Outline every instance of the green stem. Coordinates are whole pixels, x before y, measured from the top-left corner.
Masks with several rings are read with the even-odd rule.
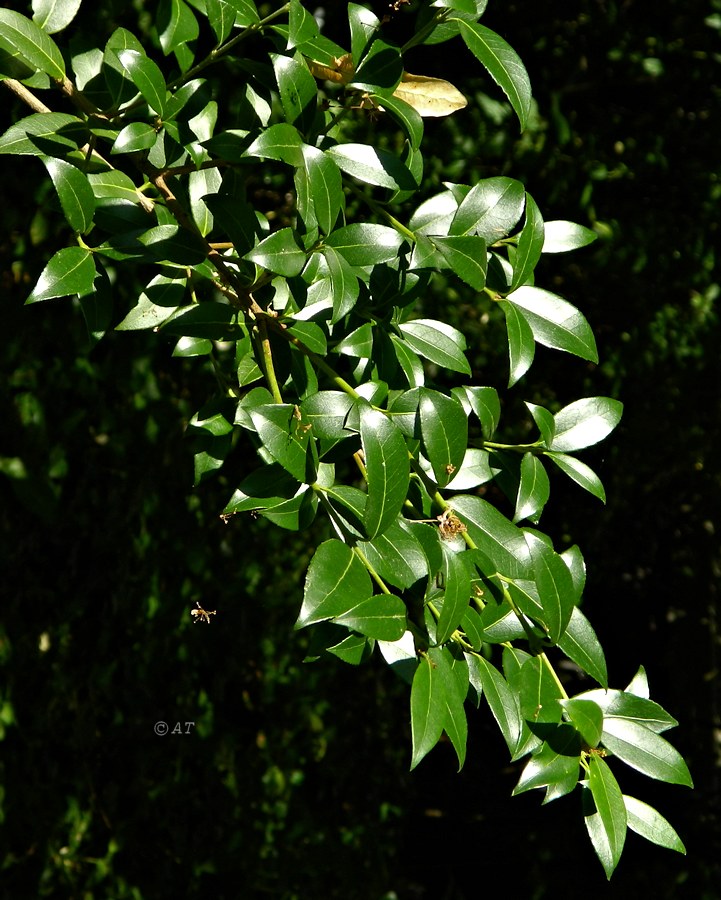
[[[261,318],[258,323],[258,334],[261,347],[266,380],[273,396],[274,402],[278,404],[284,403],[277,379],[274,367],[272,352],[268,335],[265,318]]]

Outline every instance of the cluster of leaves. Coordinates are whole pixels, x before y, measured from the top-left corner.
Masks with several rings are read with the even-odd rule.
[[[243,478],[222,513],[225,518],[251,512],[291,531],[309,528],[322,512],[334,534],[318,546],[308,569],[297,627],[314,626],[312,657],[328,653],[356,665],[378,650],[391,668],[411,683],[412,768],[446,735],[464,765],[468,708],[485,699],[515,761],[529,756],[515,793],[544,787],[546,803],[580,787],[589,836],[609,878],[619,861],[628,827],[658,844],[684,851],[676,832],[656,810],[622,792],[606,760],[612,756],[655,779],[691,785],[686,763],[660,733],[677,723],[649,697],[643,669],[625,691],[609,689],[603,649],[580,608],[586,568],[578,546],[559,551],[536,527],[550,495],[549,462],[602,501],[602,481],[575,453],[604,439],[621,420],[621,403],[605,396],[580,399],[555,412],[527,403],[539,437],[523,445],[498,442],[501,401],[496,387],[473,384],[464,334],[444,321],[423,317],[423,296],[435,277],[457,277],[506,316],[510,388],[530,369],[537,343],[597,363],[594,335],[584,315],[566,300],[533,284],[541,254],[571,250],[593,241],[594,233],[570,222],[547,222],[521,183],[509,177],[445,184],[442,192],[425,198],[422,149],[425,117],[450,114],[463,106],[452,84],[404,72],[403,54],[413,46],[460,40],[497,83],[524,127],[530,113],[531,87],[521,60],[505,41],[479,22],[486,0],[422,1],[407,42],[401,49],[385,39],[383,23],[363,5],[348,3],[350,50],[331,41],[299,0],[271,10],[250,0],[176,0],[159,4],[152,47],[120,27],[103,48],[64,53],[51,35],[71,24],[80,3],[37,0],[33,18],[0,10],[0,76],[34,111],[0,136],[0,153],[37,156],[48,172],[77,243],[52,256],[27,302],[75,296],[96,341],[109,329],[153,329],[175,341],[174,355],[211,359],[222,393],[193,416],[196,484],[218,471],[240,440],[255,447],[260,465]],[[570,697],[547,652],[562,654],[602,687]],[[117,313],[112,286],[129,268],[150,274],[134,308]],[[251,189],[273,166],[287,186],[286,203],[264,213]],[[238,82],[231,115],[214,100],[212,74],[220,65]],[[347,122],[365,114],[378,117],[375,145],[347,140]],[[56,112],[36,97],[44,89],[58,89],[73,112]],[[508,497],[511,519],[485,497]]]

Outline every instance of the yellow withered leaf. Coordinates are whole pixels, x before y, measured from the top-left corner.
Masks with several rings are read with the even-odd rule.
[[[393,94],[399,99],[404,101],[414,108],[423,117],[441,117],[449,115],[467,106],[467,101],[463,94],[453,85],[448,81],[437,78],[412,74],[405,72],[399,85]]]

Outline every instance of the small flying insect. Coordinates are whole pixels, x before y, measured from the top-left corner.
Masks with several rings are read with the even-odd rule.
[[[201,607],[198,601],[196,601],[197,609],[191,609],[191,614],[195,623],[202,621],[204,621],[209,624],[210,622],[210,616],[217,614],[217,611],[207,611]]]

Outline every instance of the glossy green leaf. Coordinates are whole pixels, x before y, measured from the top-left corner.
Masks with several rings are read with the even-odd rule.
[[[236,340],[241,334],[237,321],[237,312],[229,304],[212,301],[206,301],[202,303],[190,305],[170,318],[162,327],[164,333],[170,335],[180,335],[194,337],[209,338],[216,341]]]
[[[131,122],[122,129],[118,134],[111,149],[111,154],[131,153],[143,150],[148,150],[155,145],[157,138],[157,132],[152,126],[144,122]]]
[[[301,341],[303,345],[313,352],[322,356],[326,355],[327,351],[327,343],[326,332],[316,322],[308,321],[300,321],[292,324],[287,329],[290,334]]]
[[[436,640],[439,645],[445,643],[458,628],[468,607],[471,594],[471,584],[470,575],[461,554],[456,553],[447,546],[443,546],[443,604],[437,625]]]
[[[564,562],[547,543],[532,533],[527,531],[525,537],[532,557],[534,577],[543,611],[543,623],[548,630],[550,640],[556,643],[564,632],[570,619],[574,607],[575,593],[570,573]]]
[[[326,245],[322,252],[328,267],[333,305],[332,324],[336,323],[352,310],[358,299],[360,290],[358,280],[354,270],[343,255],[332,246]]]
[[[490,387],[466,386],[462,387],[468,398],[471,408],[480,421],[484,440],[490,440],[495,432],[500,418],[500,399],[495,388]]]
[[[592,626],[588,620],[578,607],[574,607],[565,631],[558,642],[558,647],[565,655],[579,666],[605,688],[608,684],[608,676],[604,652]]]
[[[54,112],[33,114],[22,119],[10,127],[0,138],[0,154],[43,156],[66,156],[69,152],[77,150],[88,138],[87,126],[80,119],[72,115]]]
[[[525,199],[525,222],[519,237],[513,264],[513,276],[510,290],[514,291],[531,280],[534,271],[540,257],[544,243],[544,224],[542,216],[538,207],[531,195],[526,192]]]
[[[527,763],[513,792],[514,797],[531,789],[546,788],[544,804],[570,793],[578,784],[579,770],[580,742],[578,734],[572,726],[560,725],[532,756]]]
[[[670,743],[653,731],[636,721],[605,715],[602,742],[613,754],[633,768],[653,778],[675,784],[682,784],[693,788],[693,782],[685,761]]]
[[[491,481],[495,477],[490,465],[488,451],[471,448],[466,450],[460,467],[453,475],[452,479],[446,486],[450,491],[467,491]]]
[[[330,540],[322,543],[316,551],[312,559],[306,576],[303,602],[295,628],[301,628],[313,623],[340,616],[357,605],[361,601],[372,596],[372,587],[369,575],[361,562],[348,546],[337,540]]]
[[[48,34],[54,34],[66,28],[74,19],[80,7],[82,0],[43,0],[33,0],[32,6],[33,10],[33,21]]]
[[[160,274],[152,279],[140,296],[137,304],[116,327],[117,330],[133,330],[157,328],[169,319],[183,303],[186,294],[187,278],[174,278]]]
[[[365,7],[355,3],[348,3],[348,20],[351,37],[351,51],[354,65],[358,66],[377,32],[380,27],[380,22],[373,12]]]
[[[633,797],[622,795],[626,807],[628,823],[628,828],[648,840],[660,846],[686,854],[686,848],[675,830],[666,819],[651,806]]]
[[[510,752],[514,752],[521,734],[521,720],[516,698],[506,681],[497,669],[482,656],[475,654],[468,657],[472,660],[483,689],[483,694],[507,744]]]
[[[487,262],[486,243],[484,238],[474,235],[456,235],[445,237],[432,237],[432,242],[454,273],[471,287],[480,292],[485,287]]]
[[[513,519],[514,523],[524,519],[537,520],[550,496],[550,483],[544,467],[540,459],[530,451],[523,455],[520,470],[520,480]]]
[[[496,568],[498,572],[509,578],[522,578],[531,574],[531,555],[522,531],[514,525],[493,506],[487,501],[479,497],[467,495],[453,497],[448,504],[467,527],[469,535],[477,546]]]
[[[415,768],[418,764],[437,743],[442,734],[447,714],[446,705],[444,672],[430,659],[429,655],[425,654],[421,658],[413,678],[410,700],[412,739],[412,750],[411,769]]]
[[[165,80],[159,67],[148,57],[133,49],[125,49],[118,53],[117,57],[122,67],[152,111],[158,115],[162,116],[165,108],[167,92]]]
[[[354,74],[350,83],[354,88],[372,93],[381,90],[393,91],[398,86],[403,74],[403,62],[401,54],[398,48],[386,42],[380,38],[376,38]]]
[[[512,387],[528,370],[533,362],[535,351],[535,345],[534,336],[530,326],[525,318],[513,304],[507,301],[498,301],[505,315],[508,338],[509,356],[509,379],[508,386]]]
[[[249,409],[250,417],[267,451],[279,463],[299,482],[310,482],[314,474],[308,471],[308,457],[307,453],[310,429],[304,429],[302,419],[298,420],[295,407],[290,404],[268,404]]]
[[[650,693],[647,674],[644,667],[640,666],[636,673],[629,684],[626,689],[626,693],[630,693],[642,698],[649,699]]]
[[[124,199],[135,203],[139,203],[139,194],[133,181],[128,175],[118,170],[111,170],[95,174],[88,174],[87,178],[96,199]]]
[[[394,229],[386,226],[369,223],[356,223],[334,230],[326,239],[325,244],[337,250],[351,266],[373,266],[396,259],[403,240],[402,236]]]
[[[75,232],[82,234],[86,233],[92,226],[95,207],[95,195],[86,175],[73,165],[61,159],[51,157],[42,159],[55,188],[62,208],[68,223]]]
[[[558,702],[563,696],[562,691],[548,667],[540,657],[532,657],[523,663],[518,676],[510,680],[512,685],[518,692],[520,703],[521,717],[530,723],[547,723],[558,724],[561,720],[562,712]]]
[[[601,739],[603,724],[603,713],[599,706],[592,701],[575,698],[570,700],[561,699],[560,702],[571,723],[579,733],[588,747],[594,748],[598,746]]]
[[[605,503],[606,499],[605,489],[600,479],[589,466],[576,458],[565,454],[549,451],[543,455],[551,459],[556,465],[560,469],[577,484]]]
[[[167,55],[174,51],[195,40],[199,34],[199,27],[196,19],[188,5],[182,0],[161,0],[158,9],[156,22],[158,35],[163,52]]]
[[[398,519],[370,542],[359,542],[358,546],[375,570],[387,584],[400,588],[408,588],[420,579],[429,576],[429,568],[427,558],[419,541],[411,529]]]
[[[468,441],[468,424],[466,415],[460,403],[454,398],[423,387],[420,391],[419,415],[423,450],[431,465],[435,480],[439,487],[445,487],[451,480],[462,464]]]
[[[604,397],[591,397],[578,400],[561,409],[554,417],[555,423],[555,435],[550,450],[568,452],[582,449],[602,441],[619,424],[623,410],[623,404],[615,399]]]
[[[556,253],[570,251],[588,245],[597,239],[598,235],[589,229],[576,223],[559,220],[555,220],[546,223],[542,253]]]
[[[456,753],[458,761],[458,771],[462,770],[466,755],[468,728],[464,704],[469,688],[469,671],[467,662],[463,656],[454,654],[448,647],[438,647],[428,650],[431,661],[444,671],[446,682],[445,702],[446,714],[444,721],[444,729],[452,744]]]
[[[148,252],[155,260],[172,262],[186,267],[200,264],[206,257],[207,249],[202,240],[193,232],[175,225],[168,224],[152,227],[138,237],[138,242],[145,247]]]
[[[422,117],[410,104],[393,95],[381,94],[373,94],[372,99],[379,107],[387,112],[403,129],[413,149],[419,149],[422,141],[424,129]]]
[[[329,148],[326,152],[334,161],[342,171],[365,183],[395,190],[414,190],[417,186],[415,179],[409,170],[398,157],[387,151],[375,148],[366,144],[346,143]]]
[[[306,255],[299,245],[292,228],[283,228],[263,240],[243,257],[272,272],[288,277],[298,275],[302,270],[306,261]]]
[[[509,234],[517,224],[523,211],[525,199],[525,192],[522,184],[516,180],[503,176],[481,180],[468,192],[458,207],[449,230],[452,235],[480,235],[489,246]]]
[[[477,23],[457,19],[461,35],[467,46],[487,70],[493,79],[505,93],[520,122],[521,130],[525,130],[531,108],[531,87],[527,72],[521,60],[513,49],[496,33]]]
[[[531,328],[535,340],[544,346],[567,352],[592,362],[599,362],[595,340],[593,333],[585,317],[571,304],[554,294],[534,286],[524,285],[508,295],[506,299],[515,306]]]
[[[285,123],[279,123],[268,128],[261,132],[260,136],[252,142],[245,151],[245,156],[275,159],[296,167],[303,165],[303,155],[302,150],[304,145],[298,130],[293,125]]]
[[[365,461],[368,495],[364,516],[364,523],[369,539],[382,533],[395,521],[406,498],[409,484],[410,467],[408,451],[404,437],[392,420],[383,413],[365,404],[360,408],[360,435]]]
[[[464,374],[471,375],[470,366],[464,354],[466,343],[464,335],[459,331],[451,326],[436,320],[424,319],[418,319],[404,323],[399,326],[405,341],[420,355],[439,366]]]
[[[555,434],[555,421],[552,413],[543,407],[526,401],[525,404],[531,413],[540,433],[542,440],[549,447]]]
[[[677,721],[658,704],[648,699],[631,693],[613,689],[609,690],[593,689],[577,696],[581,698],[593,700],[600,706],[606,716],[636,722],[657,733],[665,731],[678,725]]]
[[[218,169],[201,169],[188,174],[188,195],[192,217],[202,235],[206,236],[213,230],[214,220],[210,207],[205,203],[205,197],[216,195],[222,184],[222,177]]]
[[[586,824],[595,850],[609,880],[618,863],[624,846],[627,827],[627,816],[622,794],[617,782],[606,762],[597,753],[589,756],[589,785],[596,811],[595,815],[586,817]]]
[[[59,250],[53,256],[41,274],[26,303],[29,304],[55,298],[73,295],[84,295],[92,293],[96,274],[96,269],[93,255],[89,250],[79,247],[72,247]]]
[[[336,164],[329,155],[318,149],[307,145],[303,145],[302,152],[303,163],[308,182],[309,190],[314,212],[319,228],[326,234],[330,233],[344,205],[345,200],[343,194],[341,173]]]
[[[2,61],[1,75],[24,80],[37,71],[44,72],[55,80],[62,80],[65,76],[65,64],[60,50],[48,33],[37,24],[19,13],[8,9],[0,9],[0,57]]]
[[[296,124],[303,131],[310,126],[314,118],[317,105],[317,89],[316,82],[303,59],[299,54],[295,57],[276,54],[270,55],[278,86],[284,117],[289,124]]]
[[[334,618],[336,623],[359,632],[370,638],[387,641],[395,641],[401,638],[407,628],[406,607],[398,596],[385,594],[361,600],[341,615]]]
[[[277,505],[259,510],[259,514],[277,526],[290,531],[305,530],[311,525],[316,514],[319,502],[317,495],[307,486],[302,486],[295,496]]]
[[[300,0],[291,0],[289,16],[289,28],[287,49],[293,49],[309,41],[311,41],[319,35],[319,30],[318,25],[313,15],[304,8]]]

